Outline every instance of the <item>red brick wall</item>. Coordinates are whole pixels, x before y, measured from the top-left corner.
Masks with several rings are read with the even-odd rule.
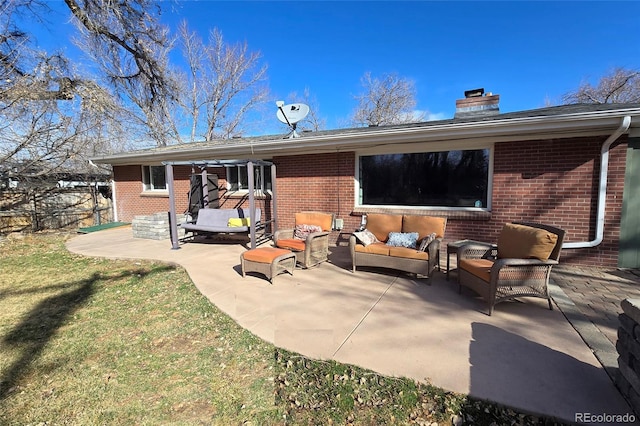
[[[495,242],[504,223],[509,221],[524,220],[551,224],[567,230],[566,242],[583,242],[595,239],[597,202],[600,167],[600,151],[605,137],[569,141],[551,140],[496,144],[494,152],[494,173],[491,218],[485,221],[449,220],[447,228],[447,240],[451,241],[464,238]],[[560,257],[564,263],[600,266],[617,266],[618,247],[626,155],[626,137],[612,147],[609,156],[609,167],[605,219],[604,240],[598,247],[587,249],[564,249]]]
[[[168,192],[162,192],[154,194],[150,192],[143,192],[142,175],[142,169],[140,165],[133,165],[131,166],[114,166],[113,171],[116,184],[116,212],[119,221],[131,222],[134,217],[138,215],[147,215],[164,211],[169,211],[169,201]],[[189,182],[190,168],[186,167],[174,167],[176,203],[177,212],[181,213],[185,211],[187,207],[187,196],[189,189]]]
[[[159,212],[169,211],[169,200],[168,191],[143,192],[142,177],[142,169],[140,165],[131,166],[114,166],[114,179],[116,183],[116,207],[119,221],[131,222],[136,215],[147,215]],[[191,166],[174,166],[174,187],[176,202],[176,213],[183,213],[188,209],[188,196],[190,185],[189,180],[191,173]],[[220,208],[226,208],[249,207],[249,202],[246,193],[239,195],[229,194],[226,190],[226,169],[222,167],[208,168],[208,173],[218,175],[218,182],[220,189]],[[271,208],[262,199],[258,199],[256,203],[257,207],[264,208],[264,217],[271,218]],[[200,173],[200,169],[196,167],[196,173]]]
[[[305,211],[320,211],[334,214],[336,218],[342,218],[344,222],[344,234],[336,231],[331,234],[332,242],[348,240],[348,235],[360,225],[360,216],[353,216],[354,196],[354,174],[355,156],[354,152],[319,154],[296,156],[285,156],[273,158],[277,172],[277,184],[276,188],[279,229],[288,229],[294,227],[294,216],[296,212]]]
[[[491,213],[479,218],[449,211],[430,212],[434,214],[448,216],[445,242],[466,238],[495,242],[504,223],[517,220],[537,221],[558,226],[567,231],[566,242],[590,241],[595,238],[597,202],[601,147],[606,137],[571,140],[546,140],[496,144],[494,151],[494,164],[492,206]],[[360,215],[354,213],[355,199],[355,152],[274,157],[277,170],[276,188],[279,229],[292,228],[295,212],[308,210],[329,212],[344,220],[343,232],[332,231],[332,243],[345,243],[350,233],[360,225]],[[604,266],[617,266],[619,230],[626,156],[626,136],[610,150],[604,242],[595,248],[564,250],[560,259],[565,263]],[[168,197],[142,197],[141,166],[114,166],[119,221],[129,221],[136,215],[168,210]],[[190,167],[175,167],[177,212],[186,211]],[[222,207],[230,208],[249,205],[246,197],[223,200]],[[220,185],[224,188],[224,169],[215,169],[220,178]],[[268,209],[269,202],[257,201],[258,206]],[[271,217],[267,210],[265,217]]]

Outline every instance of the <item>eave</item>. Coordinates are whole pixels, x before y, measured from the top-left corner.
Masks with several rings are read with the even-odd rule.
[[[272,136],[261,138],[249,138],[238,141],[230,140],[225,143],[195,143],[163,148],[156,148],[93,158],[94,163],[121,165],[153,163],[165,161],[184,161],[210,159],[263,159],[277,156],[311,154],[342,151],[355,151],[367,149],[373,146],[462,142],[474,144],[484,144],[532,140],[561,139],[591,136],[607,136],[617,129],[623,117],[632,116],[631,132],[637,132],[640,127],[640,107],[634,107],[561,114],[502,118],[498,116],[489,120],[447,120],[440,122],[429,122],[403,126],[375,127],[314,133],[305,133],[302,137],[290,139],[277,139]]]

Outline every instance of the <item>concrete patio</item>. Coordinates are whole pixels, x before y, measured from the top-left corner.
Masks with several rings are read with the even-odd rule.
[[[78,236],[68,242],[67,247],[72,252],[89,256],[167,261],[184,267],[201,293],[241,325],[263,339],[283,348],[314,358],[330,359],[371,369],[386,375],[403,376],[450,390],[497,402],[530,413],[552,416],[573,423],[578,413],[605,414],[623,414],[632,412],[597,358],[559,309],[549,310],[545,300],[526,299],[524,303],[500,303],[492,316],[485,315],[486,305],[466,290],[460,295],[455,280],[447,282],[443,273],[437,272],[429,282],[392,271],[369,269],[352,272],[346,247],[333,247],[330,261],[310,270],[296,269],[293,276],[287,274],[279,275],[271,285],[262,275],[252,274],[243,279],[240,270],[240,255],[246,248],[240,244],[212,243],[187,243],[172,251],[169,240],[134,239],[128,226]]]

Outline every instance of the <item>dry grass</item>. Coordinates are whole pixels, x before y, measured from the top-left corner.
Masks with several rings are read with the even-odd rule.
[[[273,347],[242,329],[199,294],[183,270],[161,264],[142,262],[122,262],[80,257],[68,253],[63,246],[63,238],[49,236],[6,242],[0,246],[2,275],[0,279],[0,424],[166,424],[237,423],[248,420],[272,424],[283,419],[273,401]]]
[[[243,329],[200,294],[182,269],[157,263],[103,260],[72,255],[64,247],[65,235],[37,235],[0,242],[0,425],[69,425],[248,424],[263,425],[286,424],[451,424],[453,418],[468,424],[555,424],[546,419],[520,414],[507,409],[404,379],[385,377],[370,371],[334,362],[315,361],[276,348]]]

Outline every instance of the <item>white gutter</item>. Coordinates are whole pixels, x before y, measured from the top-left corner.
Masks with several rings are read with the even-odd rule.
[[[177,150],[171,147],[158,150],[152,149],[92,158],[94,162],[115,165],[139,164],[142,160],[148,162],[191,160],[212,157],[219,159],[231,159],[324,152],[332,152],[336,149],[345,150],[355,150],[369,148],[378,144],[388,145],[406,143],[447,142],[459,140],[472,141],[510,142],[516,138],[520,141],[525,140],[560,137],[574,137],[600,135],[606,135],[618,126],[619,119],[628,115],[640,115],[640,108],[627,108],[622,110],[567,114],[552,116],[547,115],[476,122],[434,124],[424,123],[415,126],[382,128],[352,129],[326,134],[310,134],[303,137],[291,139],[269,139],[250,141],[245,143],[213,144],[193,144],[189,146],[182,146]]]
[[[606,203],[606,191],[608,172],[609,151],[612,144],[624,133],[629,129],[631,122],[631,116],[628,115],[622,118],[622,123],[614,133],[610,135],[604,143],[601,149],[601,161],[599,187],[596,232],[596,236],[594,240],[585,242],[574,242],[564,243],[561,247],[566,249],[583,248],[588,248],[595,247],[602,243],[604,232],[605,211]]]

